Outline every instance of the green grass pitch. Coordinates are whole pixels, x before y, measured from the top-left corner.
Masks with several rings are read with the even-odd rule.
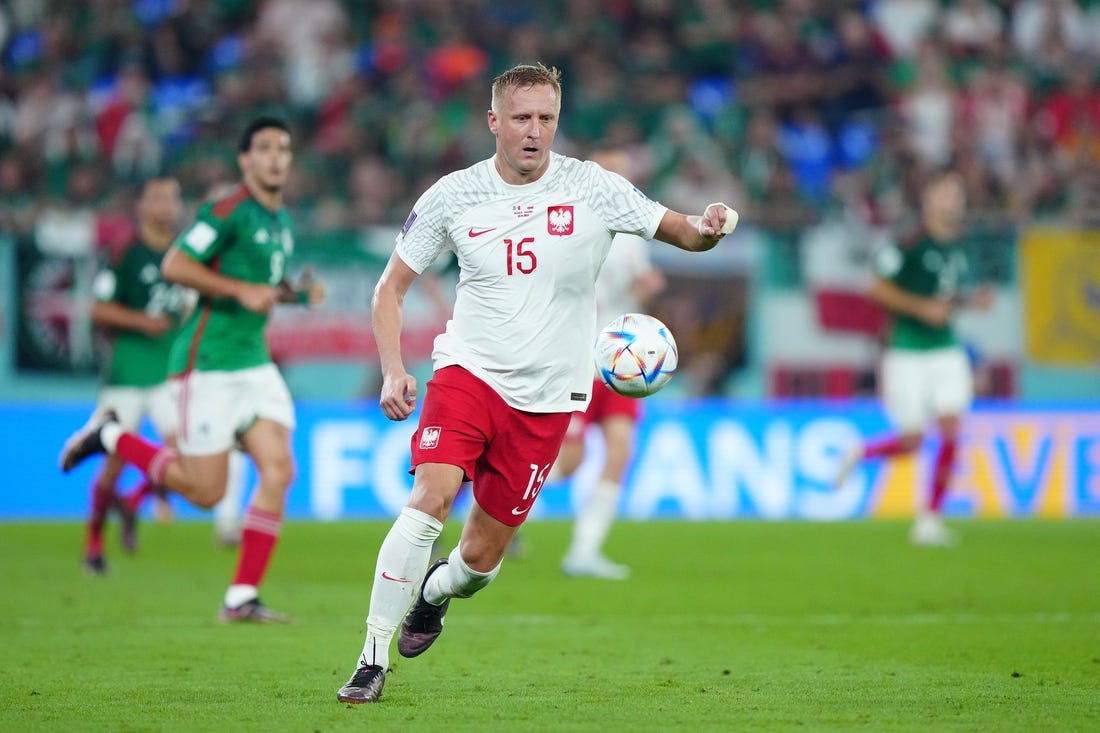
[[[570,526],[563,522],[533,522],[524,528],[528,556],[508,561],[496,582],[473,599],[452,602],[445,633],[425,656],[408,661],[395,654],[381,705],[338,704],[334,693],[349,675],[360,648],[375,553],[389,522],[288,523],[264,590],[265,602],[296,617],[289,627],[223,626],[214,617],[236,556],[214,547],[209,524],[144,525],[138,554],[124,556],[111,533],[108,577],[86,577],[79,568],[82,527],[76,523],[0,524],[0,731],[477,731],[990,730],[1100,731],[1100,522],[1080,521],[954,521],[962,541],[955,549],[917,549],[906,543],[907,524],[881,521],[837,523],[618,523],[608,553],[633,565],[635,575],[627,582],[567,579],[557,569]],[[449,525],[444,536],[452,546],[459,530]]]

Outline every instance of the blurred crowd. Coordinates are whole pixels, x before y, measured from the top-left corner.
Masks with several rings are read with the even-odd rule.
[[[234,144],[245,120],[260,110],[288,115],[296,132],[297,168],[288,198],[305,233],[400,224],[418,194],[437,176],[490,155],[493,141],[484,126],[491,77],[513,64],[540,60],[564,70],[564,102],[558,149],[583,157],[596,148],[616,147],[631,154],[633,181],[667,205],[690,212],[718,199],[740,206],[743,219],[771,229],[799,230],[838,205],[880,225],[906,216],[907,186],[919,169],[955,162],[965,171],[972,206],[990,216],[1100,224],[1100,66],[1100,0],[608,0],[259,0],[0,0],[0,228],[19,234],[35,232],[44,249],[83,251],[119,237],[130,205],[131,182],[158,171],[178,176],[190,200],[236,176]]]

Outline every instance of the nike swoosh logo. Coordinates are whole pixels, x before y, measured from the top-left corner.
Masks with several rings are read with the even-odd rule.
[[[401,583],[407,583],[412,582],[408,579],[395,577],[391,576],[384,570],[381,574],[381,578]]]
[[[491,228],[476,230],[473,228],[468,229],[468,237],[475,238],[495,230],[495,227]]]
[[[518,507],[514,507],[511,511],[512,514],[518,516],[522,515],[529,511],[530,507],[522,509]]]

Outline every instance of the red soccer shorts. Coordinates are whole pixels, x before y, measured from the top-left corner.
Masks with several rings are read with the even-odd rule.
[[[570,413],[529,413],[511,407],[489,386],[461,367],[450,366],[436,371],[429,382],[417,429],[411,440],[413,469],[421,463],[440,463],[458,466],[464,470],[466,480],[472,480],[474,497],[483,511],[508,526],[519,526],[526,519],[558,453],[569,422]]]

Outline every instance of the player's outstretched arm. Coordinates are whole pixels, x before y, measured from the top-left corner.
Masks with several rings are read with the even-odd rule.
[[[372,326],[379,353],[383,382],[379,405],[390,420],[404,420],[416,409],[417,385],[415,378],[408,374],[404,366],[401,353],[400,339],[403,323],[403,303],[405,295],[418,274],[403,261],[395,251],[391,256],[384,271],[376,285],[372,300]]]
[[[723,203],[718,202],[708,205],[701,216],[683,214],[670,210],[665,212],[654,238],[685,250],[696,252],[710,250],[727,234],[733,231],[737,224],[738,216],[734,210]]]

